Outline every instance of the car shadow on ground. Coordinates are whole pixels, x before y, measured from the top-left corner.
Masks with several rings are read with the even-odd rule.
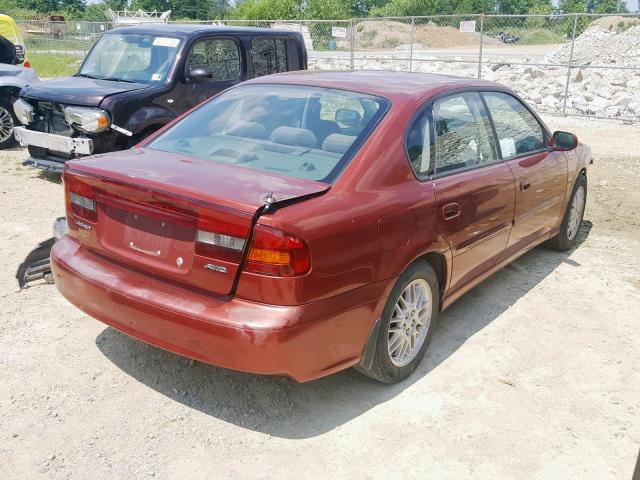
[[[415,382],[428,380],[428,373],[440,365],[471,337],[489,324],[534,287],[563,262],[578,268],[578,263],[569,258],[571,252],[556,252],[541,246],[528,253],[475,288],[440,315],[440,323],[434,334],[429,351],[414,374],[401,383],[393,385],[380,384],[360,375],[351,369],[309,383],[299,384],[285,378],[254,375],[223,369],[189,360],[135,340],[111,328],[107,328],[96,337],[96,345],[106,357],[127,374],[165,396],[208,415],[239,426],[278,437],[294,439],[315,437],[346,423],[378,405],[392,399]],[[579,234],[578,245],[586,240],[592,225],[585,220]]]

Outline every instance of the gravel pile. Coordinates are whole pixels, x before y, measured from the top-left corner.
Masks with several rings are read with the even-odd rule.
[[[585,30],[576,40],[573,55],[573,64],[587,67],[571,69],[568,98],[566,103],[567,112],[616,118],[640,118],[640,25],[632,25],[619,33],[595,25]],[[540,58],[491,57],[492,64],[483,66],[481,77],[510,86],[540,110],[552,112],[562,111],[567,74],[566,67],[514,65],[510,62],[527,63],[546,63],[565,64],[569,62],[571,47],[570,42]],[[470,58],[449,56],[448,60],[457,60],[461,63],[447,63],[431,55],[428,51],[414,49],[413,71],[441,73],[470,77],[477,77],[477,64],[469,62]],[[396,51],[382,57],[364,54],[356,55],[355,64],[357,69],[407,70],[409,65],[406,51]],[[309,67],[313,69],[348,69],[348,58],[324,56],[320,58],[310,58]],[[614,69],[609,66],[635,67],[637,69]]]

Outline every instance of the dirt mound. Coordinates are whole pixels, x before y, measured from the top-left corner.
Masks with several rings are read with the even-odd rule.
[[[410,44],[412,36],[412,27],[410,23],[385,20],[365,20],[355,25],[355,43],[357,49],[394,49],[402,45]],[[451,26],[439,26],[433,22],[429,22],[423,25],[416,25],[414,43],[427,48],[445,48],[465,46],[479,46],[480,37],[479,33],[468,33],[460,32],[458,28]]]
[[[433,22],[426,23],[428,24],[416,26],[416,41],[423,44],[428,48],[446,48],[464,46],[475,46],[480,44],[480,33],[470,33],[460,32],[459,29],[451,26],[439,26]]]
[[[640,18],[634,17],[612,16],[607,16],[599,18],[591,23],[590,26],[598,26],[606,30],[612,31],[619,32],[623,31],[632,26],[640,25]]]

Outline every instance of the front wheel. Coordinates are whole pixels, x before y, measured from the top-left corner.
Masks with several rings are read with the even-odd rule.
[[[10,147],[15,143],[14,134],[14,126],[16,123],[16,119],[13,112],[13,108],[9,99],[10,98],[2,97],[0,99],[0,149],[4,149]]]
[[[387,301],[381,319],[380,327],[374,349],[371,367],[367,369],[360,367],[355,368],[361,373],[384,383],[395,383],[401,381],[413,372],[425,354],[435,327],[439,310],[439,289],[436,274],[427,262],[419,261],[413,264],[400,276]]]
[[[587,180],[585,175],[580,175],[576,181],[563,218],[558,234],[549,241],[553,248],[560,251],[565,251],[574,247],[577,241],[577,236],[583,219],[586,201],[587,189]]]

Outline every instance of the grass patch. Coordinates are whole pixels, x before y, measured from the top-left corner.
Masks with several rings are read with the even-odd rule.
[[[558,44],[567,42],[567,39],[561,34],[551,30],[543,29],[535,29],[533,30],[523,30],[518,33],[521,37],[517,44],[531,45]]]
[[[82,57],[70,55],[35,53],[29,53],[27,50],[27,58],[30,63],[32,68],[35,69],[40,78],[52,78],[71,75],[77,73]]]

